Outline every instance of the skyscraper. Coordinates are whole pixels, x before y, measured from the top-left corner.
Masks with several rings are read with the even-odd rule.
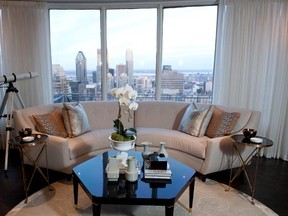
[[[124,64],[119,64],[117,65],[116,66],[117,82],[117,87],[121,87],[126,85],[128,82],[128,76],[126,72],[126,65]]]
[[[85,84],[86,86],[87,82],[87,70],[86,59],[82,51],[79,51],[76,57],[76,80],[81,82],[79,83],[81,84]]]
[[[128,84],[132,86],[134,86],[133,71],[134,70],[133,65],[133,51],[131,49],[127,49],[126,52],[126,71],[128,78]]]
[[[163,67],[162,77],[162,81],[161,86],[163,95],[164,94],[175,95],[180,93],[181,94],[183,93],[184,85],[184,75],[175,71],[172,70],[172,66],[168,65],[165,65],[165,67]]]

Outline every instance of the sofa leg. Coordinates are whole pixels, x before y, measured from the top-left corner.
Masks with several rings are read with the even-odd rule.
[[[67,174],[66,177],[66,181],[72,181],[72,174]]]
[[[202,182],[205,182],[207,177],[206,175],[200,174],[200,176],[199,177]]]

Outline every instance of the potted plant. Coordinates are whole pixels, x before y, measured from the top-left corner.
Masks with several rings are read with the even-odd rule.
[[[116,98],[118,99],[118,114],[117,119],[113,120],[114,124],[114,128],[115,132],[113,132],[109,138],[111,142],[112,147],[117,150],[123,152],[121,151],[125,151],[129,150],[134,147],[135,142],[137,134],[137,132],[135,128],[127,128],[125,129],[123,124],[121,120],[122,116],[122,114],[127,115],[128,121],[129,122],[132,118],[132,112],[138,109],[138,103],[135,101],[138,95],[137,91],[133,89],[128,83],[125,87],[115,88],[111,90],[111,94]]]

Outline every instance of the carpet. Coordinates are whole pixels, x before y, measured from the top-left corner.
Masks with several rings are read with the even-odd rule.
[[[228,191],[224,190],[228,188],[228,186],[209,179],[204,182],[196,178],[192,212],[190,214],[187,210],[188,202],[188,190],[186,190],[176,203],[174,210],[174,215],[179,216],[191,215],[194,216],[235,216],[253,216],[275,216],[277,214],[261,203],[255,200],[255,206],[250,203],[251,197],[232,188]],[[52,184],[53,191],[49,191],[47,187],[46,187],[30,196],[26,205],[24,201],[15,206],[6,216],[24,216],[28,215],[47,216],[85,216],[92,215],[91,201],[81,187],[79,187],[79,196],[77,209],[74,205],[73,200],[73,191],[72,182],[64,181],[64,180]],[[126,216],[135,216],[152,215],[159,216],[165,215],[165,208],[161,206],[138,206],[102,205],[101,211],[101,215],[106,216],[112,216],[117,215]]]

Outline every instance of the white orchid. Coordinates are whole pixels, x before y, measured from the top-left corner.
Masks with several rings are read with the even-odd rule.
[[[120,96],[119,101],[120,106],[129,106],[131,103],[130,99],[126,97],[121,97]]]
[[[132,139],[137,132],[134,128],[129,128],[125,130],[123,125],[120,119],[121,119],[122,114],[121,107],[127,107],[127,108],[124,112],[125,115],[128,115],[128,120],[129,122],[132,117],[132,111],[134,111],[138,109],[138,103],[136,102],[135,101],[138,95],[137,91],[133,89],[130,85],[126,84],[126,87],[114,88],[111,91],[111,93],[114,97],[118,99],[119,110],[118,111],[118,117],[114,122],[114,129],[117,131],[113,133],[113,137],[118,140],[123,139]]]
[[[138,109],[138,103],[134,101],[130,103],[129,108],[129,109],[134,111]]]

